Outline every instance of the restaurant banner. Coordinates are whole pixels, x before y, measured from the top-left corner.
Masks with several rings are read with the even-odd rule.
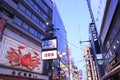
[[[8,66],[9,67],[21,69],[33,72],[42,73],[42,66],[41,55],[40,51],[38,51],[17,41],[6,36],[3,36],[2,42],[0,44],[0,65]]]

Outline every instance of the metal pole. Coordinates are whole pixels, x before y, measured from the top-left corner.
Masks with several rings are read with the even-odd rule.
[[[62,70],[59,70],[59,80],[60,80],[60,74],[61,76],[60,71]],[[61,69],[60,66],[60,58],[59,61],[59,69]]]
[[[48,77],[49,75],[49,80],[52,80],[52,61],[54,60],[50,60],[49,63],[49,72]]]
[[[70,62],[69,61],[70,59],[69,54],[67,49],[68,59],[68,72],[69,80],[71,80],[70,77]]]

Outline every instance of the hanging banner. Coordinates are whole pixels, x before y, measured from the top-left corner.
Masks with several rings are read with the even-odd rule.
[[[2,38],[2,36],[4,29],[6,21],[7,20],[3,17],[4,18],[0,18],[0,41]]]
[[[16,68],[29,71],[33,72],[42,73],[42,67],[41,54],[40,52],[21,43],[10,38],[6,36],[3,36],[2,42],[0,44],[0,65],[8,66],[14,68]]]

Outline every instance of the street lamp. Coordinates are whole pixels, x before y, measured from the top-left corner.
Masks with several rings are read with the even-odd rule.
[[[55,38],[56,39],[58,38],[56,37],[54,32],[55,30],[59,30],[59,28],[54,28],[54,25],[53,24],[49,24],[47,21],[46,26],[47,26],[46,30],[47,28],[45,35],[45,37],[49,40],[46,40],[47,47],[49,44],[49,47],[50,47],[49,42],[50,44],[50,40]],[[49,75],[49,80],[52,80],[53,71],[52,67],[53,63],[53,59],[55,58],[50,58],[49,63],[49,70],[48,77]],[[55,41],[55,44],[53,41],[54,46],[56,46],[56,47],[48,48],[46,51],[50,51],[57,50],[57,45],[57,41]],[[55,56],[53,55],[55,54],[51,55],[51,56]],[[48,56],[50,56],[49,54]],[[50,54],[51,54],[51,53],[50,52]],[[57,54],[57,53],[56,52],[56,54]]]
[[[62,57],[66,55],[66,53],[65,52],[61,53],[58,52],[58,58],[59,62],[58,71],[59,80],[62,78],[60,78],[61,74],[61,70],[60,63]]]

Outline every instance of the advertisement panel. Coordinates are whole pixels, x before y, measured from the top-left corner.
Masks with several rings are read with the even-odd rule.
[[[42,51],[42,60],[55,59],[57,58],[57,50],[51,50],[47,51]]]
[[[35,72],[42,73],[42,67],[41,54],[40,52],[32,48],[30,48],[30,47],[23,44],[17,41],[6,36],[3,36],[3,38],[0,44],[0,65],[8,66],[9,67],[16,68],[29,71]]]
[[[55,59],[57,58],[57,38],[55,37],[53,38],[44,38],[42,41],[42,60]]]
[[[42,42],[42,50],[46,50],[57,49],[57,39],[56,38],[53,38],[49,39],[43,39]]]

